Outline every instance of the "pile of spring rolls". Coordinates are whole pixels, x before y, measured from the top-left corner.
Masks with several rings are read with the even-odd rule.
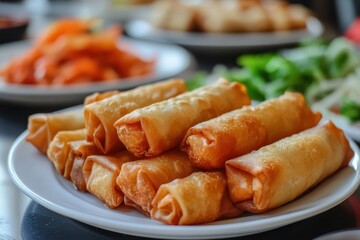
[[[277,98],[272,99],[253,106],[243,84],[220,79],[211,85],[204,86],[188,92],[182,79],[170,79],[165,81],[142,86],[123,92],[113,91],[92,94],[86,98],[82,109],[67,112],[45,113],[34,114],[29,117],[27,140],[50,159],[59,174],[73,183],[77,190],[87,192],[94,195],[110,208],[116,208],[124,204],[132,207],[152,218],[168,224],[183,225],[208,223],[219,219],[238,217],[244,212],[257,213],[268,211],[292,201],[340,169],[348,165],[354,154],[344,133],[330,121],[319,124],[322,114],[312,111],[301,94],[288,92]]]

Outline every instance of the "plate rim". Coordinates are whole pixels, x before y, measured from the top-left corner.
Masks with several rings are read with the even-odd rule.
[[[293,38],[287,37],[293,34],[299,34],[303,37],[308,36],[320,36],[325,33],[324,26],[318,18],[310,16],[307,21],[307,27],[303,29],[297,29],[285,31],[261,32],[230,33],[203,33],[181,32],[154,28],[150,23],[143,20],[130,20],[123,26],[129,36],[139,39],[146,39],[159,42],[179,44],[185,47],[210,48],[218,49],[235,48],[263,47],[278,46],[278,45],[291,44],[298,42],[300,37]],[[251,41],[246,43],[233,40],[240,37],[257,37],[262,39],[272,37],[279,37],[280,41],[273,41],[258,43]],[[137,24],[141,24],[146,27],[148,32],[140,34],[135,31],[133,25]],[[227,42],[212,41],[204,42],[204,36],[211,36],[228,40]],[[199,42],[193,41],[196,40],[203,40]]]
[[[167,238],[172,237],[179,239],[214,239],[226,237],[244,236],[270,230],[280,227],[314,216],[327,210],[339,204],[348,198],[358,187],[360,183],[360,162],[359,157],[360,151],[355,142],[349,139],[352,148],[355,154],[352,160],[354,173],[351,177],[351,185],[347,186],[340,196],[335,195],[325,199],[330,202],[323,206],[316,205],[306,209],[295,210],[291,212],[259,219],[248,222],[231,222],[235,220],[233,219],[224,220],[220,222],[226,222],[225,225],[221,224],[212,224],[189,226],[176,226],[160,224],[156,225],[151,224],[148,226],[141,225],[141,230],[139,233],[139,223],[127,222],[119,223],[123,226],[119,229],[118,225],[114,228],[112,219],[106,218],[101,218],[102,225],[93,222],[94,215],[84,212],[79,213],[43,198],[28,188],[18,175],[14,167],[14,156],[17,148],[23,144],[30,144],[25,141],[26,130],[16,138],[10,149],[8,157],[8,169],[12,180],[19,189],[36,202],[49,209],[60,214],[90,225],[111,231],[126,234],[137,236],[146,237]],[[252,226],[256,220],[267,227],[260,228]],[[67,184],[71,183],[57,174],[53,178],[59,178]],[[47,162],[53,170],[53,174],[57,173],[53,168],[50,161]],[[239,232],[239,225],[247,231]],[[287,206],[287,204],[282,207],[277,208],[277,210]],[[292,201],[295,202],[302,198],[302,197]],[[332,200],[336,196],[336,201]],[[292,215],[290,220],[288,215]],[[225,236],[223,231],[227,231]],[[241,216],[235,219],[241,219]],[[157,221],[149,219],[149,221]]]

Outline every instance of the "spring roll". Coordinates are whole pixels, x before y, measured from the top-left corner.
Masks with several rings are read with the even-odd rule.
[[[66,163],[70,149],[70,147],[69,143],[73,141],[82,140],[86,139],[86,129],[79,129],[77,130],[61,131],[57,133],[52,141],[50,142],[49,147],[47,151],[47,155],[50,160],[54,165],[56,169],[59,174],[64,175],[64,172]]]
[[[93,103],[112,96],[117,94],[121,92],[117,90],[111,90],[113,91],[97,92],[87,96],[86,97],[84,101],[84,105],[87,105]]]
[[[43,154],[47,154],[47,150],[50,143],[56,134],[56,133],[60,131],[81,129],[85,127],[84,119],[83,108],[72,111],[52,113],[39,113],[31,115],[28,120],[28,133],[25,139],[32,144]],[[118,93],[119,91],[114,90],[100,93],[95,93],[90,95],[85,98],[84,105],[86,105],[109,97]]]
[[[117,136],[116,130],[113,125],[117,119],[134,110],[151,104],[160,101],[170,98],[186,91],[186,87],[184,81],[179,79],[174,79],[166,81],[136,88],[132,90],[126,91],[97,102],[87,105],[84,110],[85,125],[88,131],[87,140],[94,142],[101,151],[105,154],[124,149],[124,147]]]
[[[131,154],[127,150],[108,155],[96,155],[88,156],[83,166],[83,172],[86,184],[86,189],[91,193],[97,197],[102,201],[110,208],[115,208],[119,206],[123,201],[124,195],[116,183],[116,180],[120,172],[122,165],[127,162],[132,161],[137,158]]]
[[[167,224],[178,225],[186,225],[207,223],[222,218],[239,216],[242,212],[240,209],[236,208],[231,201],[228,193],[226,177],[224,172],[217,171],[219,172],[196,172],[184,178],[175,180],[169,183],[161,185],[152,201],[151,218],[161,221]]]
[[[338,129],[331,121],[318,126],[293,135],[261,148],[258,150],[243,156],[226,161],[226,171],[231,200],[239,207],[247,211],[254,213],[264,212],[280,206],[293,200],[309,189],[314,187],[324,179],[343,167],[347,166],[353,155],[354,154],[342,130]]]
[[[72,181],[75,188],[80,191],[87,191],[83,173],[83,166],[85,161],[88,156],[92,155],[101,154],[101,153],[93,142],[89,142],[85,140],[75,141],[69,142],[70,148],[68,153],[68,157],[65,166],[64,177]]]
[[[266,101],[256,106],[248,106],[224,114],[216,118],[198,124],[190,128],[187,132],[181,145],[181,150],[185,151],[189,156],[190,161],[194,166],[204,169],[223,169],[225,166],[225,161],[232,158],[246,154],[261,147],[272,143],[278,140],[317,125],[321,118],[321,114],[312,112],[308,106],[302,94],[288,92],[278,98]]]
[[[28,123],[28,133],[25,139],[38,149],[42,153],[46,155],[49,144],[56,134],[60,131],[81,129],[85,127],[84,122],[83,113],[83,109],[79,109],[77,110],[68,112],[48,113],[39,113],[29,116]]]
[[[142,206],[139,205],[134,202],[125,195],[124,194],[124,199],[123,201],[126,206],[129,206],[134,208],[140,212],[148,217],[150,217],[150,213],[149,211],[145,211],[142,207]]]
[[[247,95],[245,86],[235,82],[231,83],[225,79],[221,79],[214,84],[202,87],[190,92],[182,94],[178,96],[134,111],[119,119],[114,125],[116,127],[119,138],[130,152],[139,157],[152,157],[179,146],[188,129],[198,123],[218,116],[229,111],[240,108],[245,105],[249,105],[251,101]]]
[[[134,161],[123,164],[119,175],[116,181],[118,185],[127,198],[142,209],[144,213],[149,213],[151,208],[151,202],[157,190],[161,184],[170,182],[172,180],[190,175],[195,170],[189,162],[186,154],[178,150],[174,150],[163,154],[156,157],[147,159]]]

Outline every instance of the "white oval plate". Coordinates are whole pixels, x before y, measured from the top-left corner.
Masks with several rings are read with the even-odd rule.
[[[322,122],[325,122],[326,120],[330,120],[334,122],[337,126],[343,130],[347,136],[359,143],[360,143],[360,121],[353,123],[348,120],[343,116],[332,112],[327,109],[313,108],[314,111],[318,111],[322,113]]]
[[[360,144],[360,126],[358,122],[357,125],[355,125],[347,124],[342,122],[338,122],[335,120],[332,121],[340,128],[343,129],[344,132],[351,138],[357,142],[359,142]]]
[[[358,142],[360,142],[360,127],[352,125],[339,125],[339,127],[343,129],[346,134],[353,139]]]
[[[151,16],[152,10],[153,12],[154,3],[147,3],[143,4],[138,4],[119,6],[109,6],[105,12],[106,19],[107,18],[112,20],[116,20],[121,22],[125,22],[131,20],[137,19],[141,19],[145,20],[150,18]]]
[[[246,33],[235,33],[219,34],[205,33],[183,32],[164,30],[153,27],[151,23],[141,20],[137,20],[129,21],[125,26],[126,33],[135,38],[164,42],[168,42],[198,49],[201,48],[211,51],[217,50],[236,49],[241,50],[252,48],[267,47],[298,43],[303,37],[314,37],[321,36],[324,30],[322,24],[318,19],[312,17],[308,19],[307,29],[285,31],[281,32],[268,32]]]
[[[355,143],[350,142],[355,155],[348,167],[341,170],[324,181],[314,189],[296,200],[292,202],[267,213],[252,215],[245,215],[238,218],[213,222],[208,224],[191,226],[170,226],[148,218],[136,211],[127,207],[121,207],[115,210],[107,208],[102,202],[92,195],[75,190],[71,183],[58,174],[52,164],[46,156],[42,155],[29,143],[25,141],[26,131],[15,140],[9,154],[8,167],[13,181],[22,191],[36,202],[49,209],[63,215],[99,228],[126,234],[146,237],[176,239],[210,239],[232,237],[253,234],[273,229],[305,219],[325,211],[344,201],[356,190],[360,183],[359,160],[359,150]]]
[[[174,45],[168,44],[151,43],[143,41],[124,38],[121,42],[128,45],[132,52],[145,59],[150,59],[157,56],[157,60],[154,73],[145,76],[134,78],[128,78],[119,80],[109,81],[105,83],[96,83],[69,85],[62,87],[47,87],[7,84],[0,77],[0,99],[30,105],[57,105],[75,103],[80,103],[84,97],[94,92],[101,91],[105,91],[114,89],[123,90],[135,87],[140,85],[162,80],[173,77],[191,73],[196,68],[196,64],[194,58],[189,52],[182,48]],[[4,66],[13,58],[22,54],[30,45],[30,41],[22,41],[0,46],[0,67]]]

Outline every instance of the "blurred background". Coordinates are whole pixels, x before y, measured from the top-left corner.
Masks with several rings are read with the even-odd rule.
[[[87,17],[103,17],[105,21],[122,23],[134,19],[145,19],[150,18],[152,3],[156,1],[144,0],[76,0],[0,0],[0,15],[11,15],[12,17],[28,19],[29,25],[25,33],[25,37],[33,36],[37,34],[40,29],[49,21],[57,18],[66,16]],[[326,29],[326,33],[330,36],[338,35],[344,33],[354,19],[358,16],[360,9],[360,2],[355,0],[289,0],[290,3],[300,3],[312,10],[314,14],[324,25]],[[198,0],[193,0],[193,2],[198,2]],[[8,40],[14,40],[12,37]]]

